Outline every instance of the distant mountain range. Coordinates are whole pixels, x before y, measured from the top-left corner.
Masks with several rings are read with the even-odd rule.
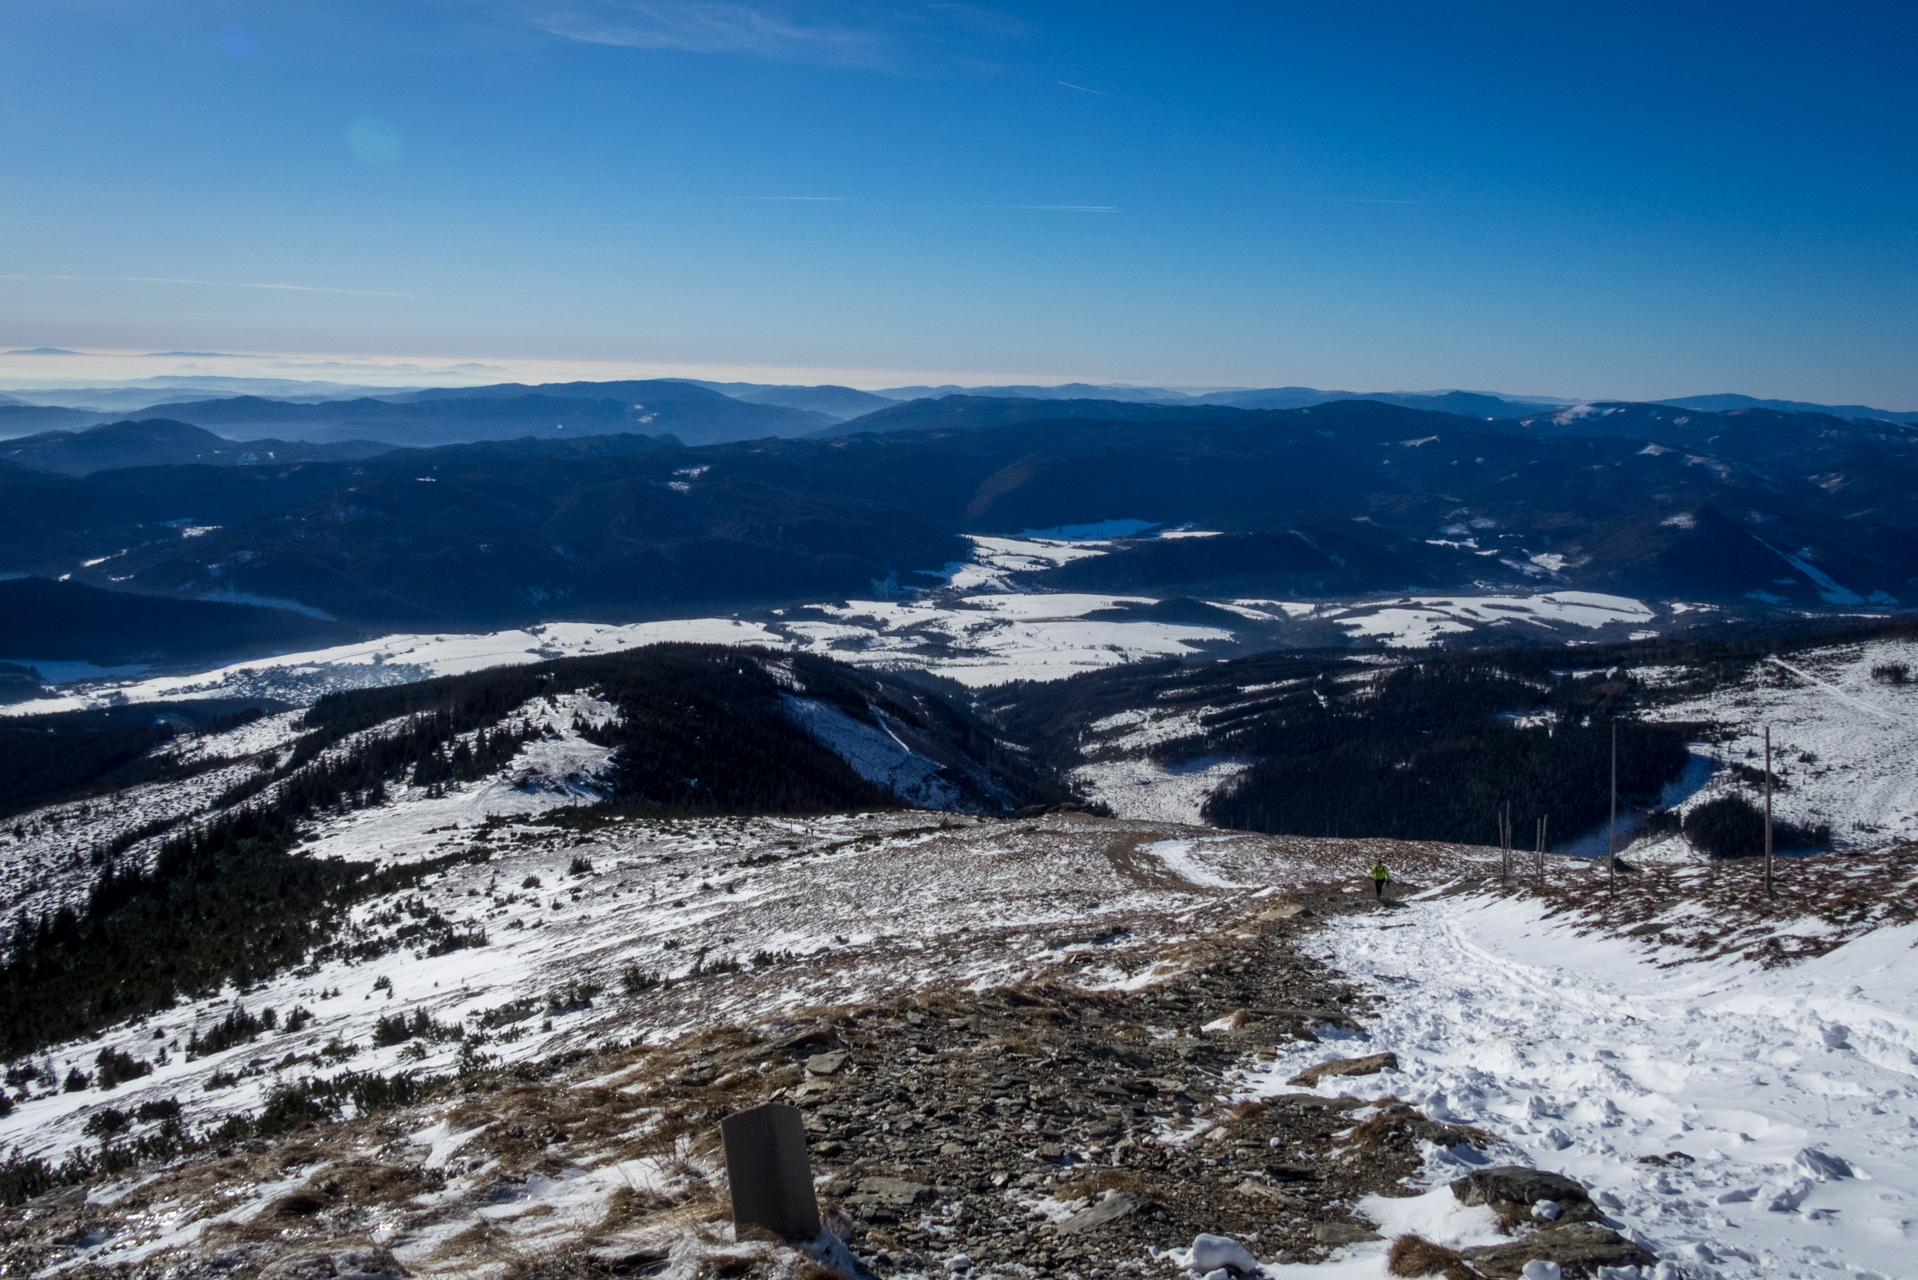
[[[1834,406],[1783,400],[1758,399],[1740,394],[1717,394],[1665,400],[1657,403],[1716,412],[1744,408],[1760,408],[1787,412],[1824,414],[1843,418],[1874,419],[1907,423],[1918,423],[1918,411],[1899,412],[1876,409],[1860,405]]]
[[[104,424],[81,431],[52,431],[0,442],[0,461],[78,476],[117,468],[191,464],[244,465],[359,458],[391,450],[392,446],[368,441],[348,441],[326,444],[270,439],[235,441],[184,423],[161,420]]]
[[[689,444],[805,434],[832,424],[833,418],[801,409],[751,403],[672,379],[631,382],[549,384],[537,387],[514,384],[465,389],[442,389],[306,404],[248,396],[165,406],[166,417],[226,433],[275,431],[313,442],[368,438],[396,445],[425,447],[490,439],[547,438],[628,432],[671,436]]]
[[[892,406],[817,438],[765,438],[700,446],[638,432],[483,442],[338,459],[94,468],[71,452],[124,439],[132,432],[83,433],[47,443],[67,471],[0,461],[0,574],[59,578],[164,597],[282,600],[367,629],[475,629],[553,618],[627,620],[893,592],[972,555],[964,537],[1128,520],[1146,528],[1092,556],[1030,567],[1027,586],[1176,597],[1318,599],[1378,592],[1576,589],[1760,608],[1887,607],[1918,592],[1918,428],[1748,407],[1720,413],[1641,404],[1581,405],[1492,420],[1354,399],[1288,410],[952,396]],[[502,390],[403,403],[428,413],[479,406],[628,404]],[[163,439],[212,449],[177,425]],[[743,412],[806,412],[731,401]],[[1153,537],[1153,526],[1212,535]]]
[[[1356,392],[1296,386],[1187,392],[1160,387],[1099,384],[892,387],[874,393],[840,385],[802,386],[674,379],[393,389],[276,379],[183,376],[146,379],[134,385],[19,391],[0,396],[0,440],[51,430],[78,429],[121,418],[163,418],[200,426],[229,437],[260,436],[315,442],[368,439],[417,448],[481,440],[612,431],[669,434],[689,445],[823,433],[857,420],[861,430],[896,430],[904,417],[872,418],[905,403],[958,397],[1191,408],[1288,409],[1359,399],[1486,419],[1516,419],[1581,403],[1560,398],[1475,391]],[[1764,408],[1918,424],[1918,413],[1714,395],[1658,402],[1692,409]]]

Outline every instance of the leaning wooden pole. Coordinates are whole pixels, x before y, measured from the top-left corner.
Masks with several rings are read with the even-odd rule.
[[[1501,887],[1508,887],[1510,880],[1511,849],[1512,843],[1511,830],[1510,805],[1508,801],[1499,814],[1499,830],[1501,853]]]
[[[1617,859],[1616,836],[1617,802],[1617,725],[1615,720],[1612,725],[1611,760],[1611,790],[1610,817],[1608,841],[1610,870],[1608,888],[1611,893],[1615,894],[1617,882]]]

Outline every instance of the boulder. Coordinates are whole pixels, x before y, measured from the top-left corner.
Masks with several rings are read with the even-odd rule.
[[[1528,1275],[1527,1264],[1540,1261],[1555,1264],[1567,1280],[1586,1280],[1599,1274],[1599,1268],[1652,1267],[1658,1262],[1656,1256],[1613,1231],[1592,1223],[1573,1223],[1528,1233],[1509,1243],[1464,1249],[1461,1254],[1484,1275],[1495,1280],[1517,1280]],[[1530,1273],[1534,1277],[1547,1268],[1534,1268]]]
[[[1240,1275],[1252,1275],[1259,1271],[1259,1262],[1244,1245],[1232,1238],[1210,1234],[1200,1234],[1194,1240],[1185,1264],[1188,1269],[1204,1275],[1221,1268]]]
[[[1450,1184],[1454,1194],[1462,1204],[1490,1206],[1509,1225],[1549,1216],[1538,1211],[1542,1201],[1557,1207],[1556,1221],[1563,1224],[1591,1222],[1603,1216],[1584,1186],[1565,1176],[1520,1166],[1499,1166],[1474,1171]]]
[[[804,1067],[808,1075],[815,1076],[831,1075],[843,1067],[849,1055],[842,1050],[811,1054],[804,1062]]]
[[[1399,1069],[1395,1052],[1387,1052],[1357,1058],[1335,1059],[1309,1067],[1289,1080],[1289,1084],[1311,1087],[1317,1085],[1323,1076],[1361,1076]]]
[[[858,1197],[874,1199],[891,1207],[906,1208],[933,1195],[933,1188],[927,1185],[887,1176],[863,1178],[858,1185]]]
[[[1079,1235],[1093,1232],[1110,1223],[1131,1217],[1156,1206],[1149,1197],[1133,1192],[1116,1192],[1076,1214],[1057,1228],[1060,1235]]]

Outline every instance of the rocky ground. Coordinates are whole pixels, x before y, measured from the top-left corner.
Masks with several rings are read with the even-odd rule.
[[[1183,948],[1175,975],[1100,989],[1071,982],[1070,967],[1101,963],[1096,943],[1068,953],[1062,974],[978,990],[947,981],[891,1001],[808,1009],[757,1024],[705,1028],[662,1046],[608,1044],[509,1067],[472,1066],[411,1105],[333,1124],[317,1118],[81,1187],[60,1188],[6,1214],[0,1229],[3,1274],[290,1278],[473,1273],[516,1277],[821,1275],[820,1264],[796,1248],[733,1240],[716,1125],[728,1113],[774,1099],[802,1109],[820,1200],[832,1229],[871,1274],[1098,1275],[1176,1273],[1195,1259],[1182,1251],[1204,1232],[1236,1238],[1266,1263],[1309,1262],[1377,1233],[1355,1208],[1366,1195],[1407,1196],[1434,1143],[1482,1166],[1504,1163],[1495,1133],[1436,1122],[1393,1097],[1390,1055],[1348,1061],[1340,1052],[1368,1018],[1368,999],[1300,946],[1325,920],[1356,911],[1393,912],[1339,882],[1295,886]],[[1293,1092],[1235,1103],[1239,1082],[1278,1052],[1323,1038],[1330,1069]],[[1569,1275],[1585,1274],[1575,1259],[1650,1260],[1584,1216],[1570,1213],[1557,1241]],[[1516,1275],[1532,1252],[1482,1257],[1480,1275]],[[1464,1265],[1447,1253],[1433,1267]]]

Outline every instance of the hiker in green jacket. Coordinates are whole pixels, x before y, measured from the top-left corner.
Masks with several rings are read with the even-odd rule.
[[[1374,866],[1371,873],[1375,887],[1375,896],[1382,901],[1384,888],[1390,879],[1389,869],[1381,862]]]

